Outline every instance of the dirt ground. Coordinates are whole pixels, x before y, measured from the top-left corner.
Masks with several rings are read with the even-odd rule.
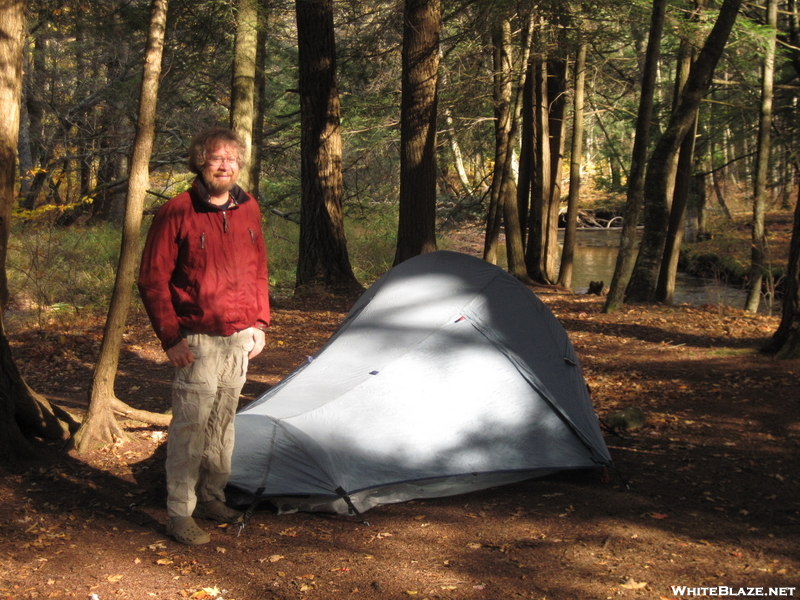
[[[204,526],[212,532],[212,543],[190,549],[165,537],[164,459],[166,430],[126,422],[131,440],[81,456],[60,452],[51,462],[22,473],[0,472],[0,599],[46,598],[267,600],[364,598],[513,599],[687,598],[702,595],[767,595],[800,596],[800,395],[800,361],[776,362],[756,349],[777,328],[777,319],[717,306],[629,306],[614,315],[601,315],[602,300],[596,296],[541,293],[576,345],[599,417],[628,406],[642,407],[648,417],[644,428],[605,437],[616,466],[607,482],[596,472],[571,472],[460,496],[382,506],[365,513],[369,526],[351,518],[312,514],[279,515],[257,510],[245,529]],[[82,409],[102,331],[99,319],[67,330],[11,332],[16,359],[33,389],[75,411]],[[267,350],[252,363],[243,405],[283,378],[324,343],[345,315],[350,301],[323,297],[277,301]],[[118,397],[138,407],[162,412],[167,406],[171,373],[142,313],[131,315],[116,386]]]

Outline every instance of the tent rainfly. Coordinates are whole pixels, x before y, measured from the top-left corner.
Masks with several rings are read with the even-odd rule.
[[[391,502],[452,495],[541,476],[560,470],[609,466],[611,462],[573,346],[559,321],[534,293],[499,267],[459,252],[439,251],[412,258],[391,269],[361,296],[331,340],[312,358],[237,414],[230,485],[251,499],[269,499],[281,512],[317,510],[344,514]]]

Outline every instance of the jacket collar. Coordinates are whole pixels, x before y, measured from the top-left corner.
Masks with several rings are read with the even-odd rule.
[[[193,182],[189,191],[196,206],[205,210],[222,210],[221,207],[215,205],[210,202],[210,193],[206,184],[202,176],[197,176]],[[250,196],[241,188],[237,185],[234,185],[230,192],[231,197],[233,201],[229,206],[230,209],[249,200]]]

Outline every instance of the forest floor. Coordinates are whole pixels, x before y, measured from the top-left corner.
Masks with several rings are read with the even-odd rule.
[[[164,429],[126,421],[129,440],[87,454],[53,453],[51,461],[22,472],[0,471],[0,600],[38,598],[275,600],[360,598],[475,599],[543,598],[554,600],[760,595],[800,596],[800,361],[776,361],[758,350],[778,326],[778,319],[721,306],[630,305],[612,315],[601,314],[601,297],[536,290],[565,327],[578,352],[598,415],[602,418],[623,407],[638,406],[647,414],[644,428],[605,438],[616,466],[607,482],[595,472],[570,472],[459,496],[375,507],[366,514],[369,526],[351,518],[307,513],[280,515],[258,510],[240,534],[238,528],[205,526],[213,542],[199,547],[184,547],[165,536]],[[72,328],[11,332],[12,350],[30,386],[75,413],[85,409],[86,392],[103,330],[99,316]],[[277,300],[267,350],[252,362],[242,404],[246,404],[284,377],[323,345],[342,320],[353,300],[321,296]],[[117,380],[117,396],[136,407],[161,412],[168,406],[171,372],[142,312],[134,311],[129,320]]]

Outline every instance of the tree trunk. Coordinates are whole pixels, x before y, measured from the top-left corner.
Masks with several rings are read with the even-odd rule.
[[[626,290],[626,301],[653,301],[668,227],[668,185],[671,165],[684,138],[693,125],[700,102],[710,86],[713,74],[738,14],[742,0],[725,0],[721,6],[717,20],[691,70],[683,92],[666,128],[655,147],[649,161],[645,178],[645,227],[633,274]]]
[[[623,225],[615,268],[604,306],[603,312],[610,313],[620,308],[624,302],[625,292],[633,271],[637,253],[636,243],[638,226],[644,195],[644,183],[656,82],[657,66],[660,56],[660,44],[665,18],[667,0],[654,0],[648,42],[642,74],[642,83],[630,169]]]
[[[128,156],[119,149],[127,145],[130,134],[128,120],[119,118],[125,111],[126,99],[118,94],[108,99],[104,108],[99,117],[100,121],[98,181],[100,191],[95,196],[92,206],[92,220],[121,222],[123,210],[119,207],[123,205],[126,186],[118,184],[127,180],[129,172]],[[123,76],[131,52],[129,40],[123,33],[123,25],[119,0],[115,0],[112,6],[112,16],[107,25],[119,36],[119,43],[113,54],[105,60],[105,77],[108,82],[119,79]]]
[[[249,182],[250,192],[256,199],[260,199],[260,189],[262,158],[261,150],[264,144],[264,116],[266,108],[266,78],[265,73],[266,63],[267,21],[268,9],[267,0],[261,0],[258,10],[257,43],[254,104],[255,108],[252,136],[252,148],[250,158]]]
[[[558,226],[562,197],[562,176],[566,129],[566,119],[567,79],[568,61],[564,56],[550,57],[548,64],[547,92],[548,104],[548,125],[551,167],[549,192],[547,196],[547,221],[545,245],[545,263],[547,279],[555,283],[558,277]],[[562,42],[566,46],[566,39]]]
[[[680,247],[683,239],[686,213],[693,176],[692,171],[695,160],[694,156],[696,135],[698,130],[699,110],[689,134],[685,137],[681,145],[677,163],[665,248],[660,269],[656,292],[656,300],[667,303],[672,303],[674,298],[675,284],[680,253]],[[679,98],[687,79],[693,58],[692,43],[687,39],[682,39],[679,51],[676,71],[675,102]]]
[[[692,170],[694,163],[695,135],[697,124],[697,117],[694,126],[681,145],[677,166],[673,197],[671,205],[664,251],[658,279],[655,299],[660,302],[671,304],[674,299],[675,286],[681,246],[684,234],[686,210],[693,178]]]
[[[444,132],[453,157],[453,166],[458,177],[461,188],[461,192],[470,205],[475,202],[475,195],[473,185],[468,175],[464,162],[463,155],[456,131],[456,126],[451,106],[447,105],[441,108],[446,125]],[[443,87],[447,87],[450,83],[449,75],[447,69],[442,69],[439,73],[440,80]],[[440,47],[440,64],[442,57],[442,51]]]
[[[516,126],[515,128],[513,93],[513,74],[511,52],[511,24],[509,19],[502,19],[492,31],[494,81],[493,90],[495,125],[495,159],[491,193],[490,210],[485,241],[484,259],[492,263],[496,262],[496,244],[491,241],[495,236],[488,233],[498,231],[501,217],[505,224],[507,262],[508,272],[520,279],[527,279],[518,209],[516,200],[517,192],[511,166]]]
[[[22,75],[23,46],[25,37],[25,18],[26,2],[19,0],[0,0],[0,72],[4,73],[0,85],[0,459],[7,464],[34,457],[34,450],[22,434],[15,418],[15,398],[13,394],[23,380],[13,360],[3,326],[3,316],[9,300],[7,277],[5,268],[10,230],[11,210],[15,201],[15,167],[18,136]]]
[[[570,174],[567,210],[558,284],[566,288],[571,288],[576,238],[578,203],[580,193],[581,177],[581,169],[583,150],[585,82],[585,71],[587,51],[587,44],[582,41],[578,49],[574,69],[573,118],[572,135],[570,153]]]
[[[0,82],[0,267],[0,316],[8,306],[9,296],[7,275],[5,269],[10,231],[11,212],[16,200],[16,171],[17,151],[19,132],[23,53],[26,26],[25,13],[27,3],[23,0],[0,0],[0,73],[4,74]]]
[[[504,209],[507,166],[512,149],[510,145],[511,115],[511,58],[509,54],[510,36],[510,22],[507,18],[502,20],[492,28],[493,103],[495,143],[495,149],[490,198],[484,240],[483,260],[496,265],[502,220]]]
[[[296,290],[320,285],[334,291],[345,291],[361,288],[352,271],[347,251],[342,208],[343,186],[339,95],[337,78],[333,10],[333,0],[296,0],[300,74],[301,127],[301,176],[302,188],[299,256],[296,277]]]
[[[411,257],[437,250],[435,227],[436,211],[436,149],[437,85],[439,58],[439,38],[441,26],[441,11],[440,0],[405,0],[402,61],[401,123],[401,147],[399,221],[395,265]]]
[[[520,164],[517,182],[517,201],[521,224],[525,225],[523,233],[523,242],[527,248],[529,232],[527,227],[530,217],[530,208],[536,156],[534,151],[535,143],[534,108],[534,63],[529,57],[525,64],[524,80],[521,92],[520,147],[520,154],[519,158]]]
[[[0,459],[8,465],[36,457],[34,450],[23,434],[22,429],[27,433],[53,439],[62,438],[64,432],[50,404],[31,390],[24,381],[13,359],[4,328],[3,316],[9,300],[7,276],[5,267],[10,229],[11,210],[16,200],[15,186],[16,180],[16,157],[19,131],[23,52],[26,24],[25,16],[26,4],[25,0],[0,0],[0,71],[4,75],[0,83]]]
[[[152,0],[147,45],[144,58],[136,138],[134,144],[118,268],[101,346],[89,393],[89,408],[80,429],[73,438],[72,443],[79,452],[84,452],[98,445],[109,443],[125,436],[113,413],[115,396],[114,385],[125,323],[131,300],[136,268],[140,254],[139,243],[144,202],[149,183],[149,162],[153,145],[159,78],[161,70],[168,0]]]
[[[14,362],[2,323],[2,312],[0,312],[0,463],[11,464],[35,458],[36,453],[33,447],[22,433],[16,419],[14,393],[20,386],[22,379]],[[7,10],[0,3],[0,31],[7,31]],[[0,47],[6,44],[0,43]],[[0,55],[4,50],[0,49]],[[0,62],[4,61],[0,56]]]
[[[800,358],[800,164],[795,163],[795,179],[798,184],[798,197],[796,201],[792,234],[782,302],[782,317],[778,328],[773,336],[770,347],[766,350],[776,351],[778,358],[787,359],[793,359]]]
[[[783,292],[781,321],[778,328],[774,334],[768,351],[776,351],[779,358],[792,359],[800,358],[800,162],[793,162],[795,189],[798,190],[795,205],[793,228]],[[792,0],[789,4],[790,20],[790,46],[795,49],[792,56],[792,63],[795,73],[800,74],[800,39],[800,25],[798,25],[797,6]]]
[[[231,94],[230,126],[239,136],[244,143],[243,164],[237,182],[245,191],[251,191],[251,158],[253,147],[253,133],[256,105],[256,65],[258,42],[258,0],[238,0]]]
[[[771,149],[770,131],[772,124],[772,113],[778,1],[768,0],[766,25],[770,28],[763,58],[760,113],[754,181],[752,242],[751,249],[751,262],[747,296],[744,309],[749,312],[756,313],[760,303],[763,280],[765,276],[769,277],[768,266],[768,248],[766,242],[765,219],[766,189],[768,182],[769,160]]]
[[[500,53],[496,52],[495,77],[499,72],[500,76],[496,83],[496,101],[500,101],[502,118],[498,120],[503,131],[497,132],[499,154],[496,158],[496,163],[501,165],[501,170],[497,175],[500,179],[498,203],[502,210],[506,247],[507,270],[511,275],[525,282],[529,281],[525,259],[519,211],[517,203],[517,191],[512,168],[517,127],[519,121],[520,103],[519,94],[514,95],[514,82],[511,41],[512,36],[510,20],[504,18],[501,25],[495,32],[495,45],[500,45]],[[504,143],[500,143],[500,138],[504,138]]]
[[[535,167],[532,184],[531,205],[529,214],[526,255],[527,270],[534,281],[545,284],[552,283],[547,270],[547,243],[549,222],[552,166],[551,168],[547,82],[547,63],[540,55],[534,58],[533,74],[534,111],[534,163]]]

